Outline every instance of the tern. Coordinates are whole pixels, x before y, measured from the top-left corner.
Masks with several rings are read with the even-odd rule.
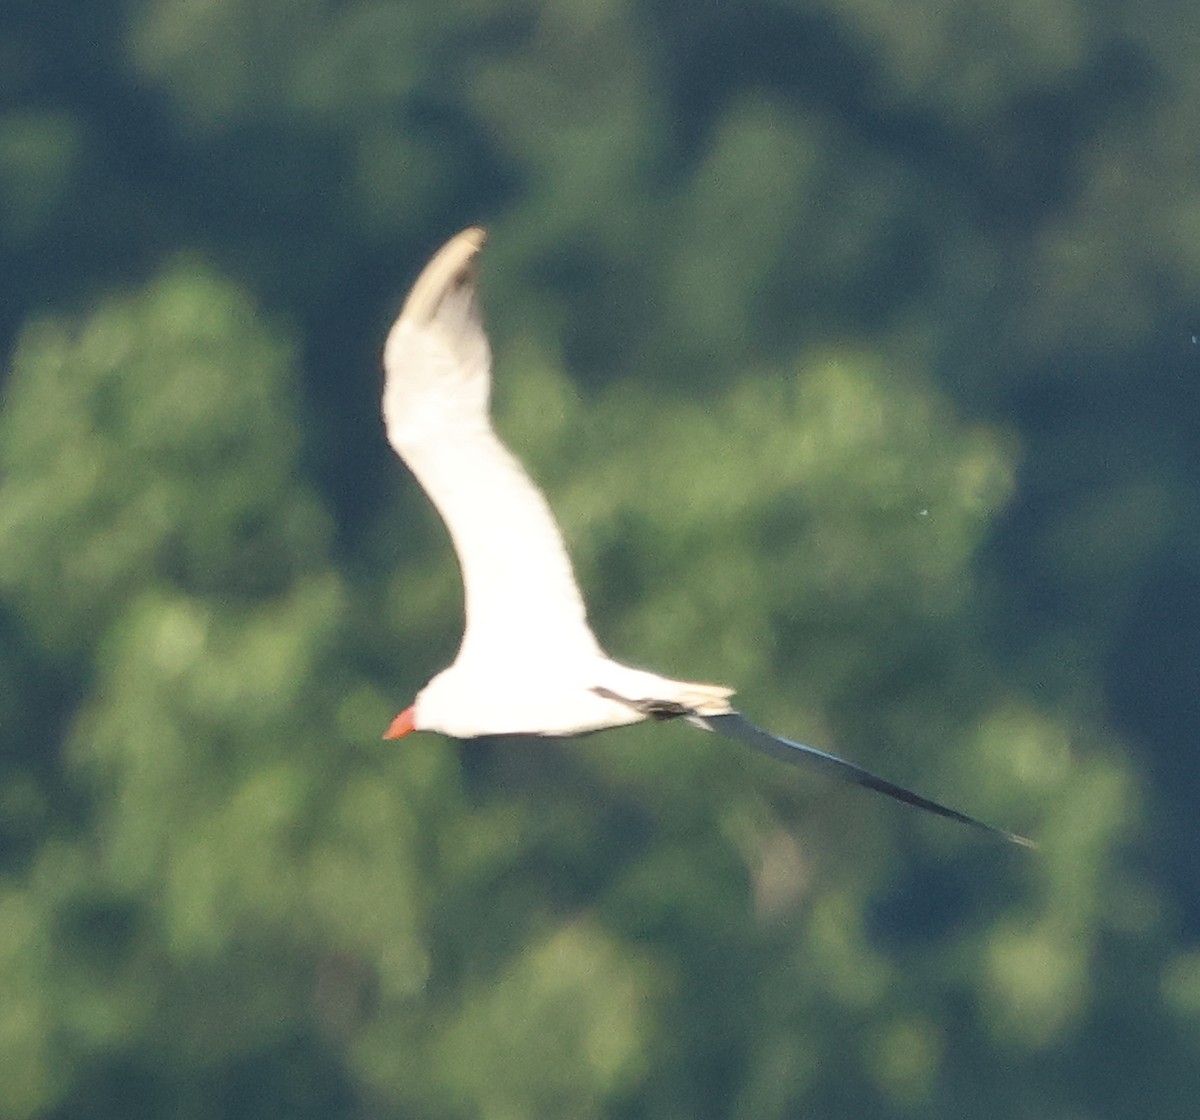
[[[644,721],[677,719],[755,747],[779,759],[802,765],[1024,846],[1031,842],[890,782],[844,759],[759,729],[732,707],[730,687],[668,678],[609,659],[592,632],[564,542],[545,497],[497,435],[490,419],[491,355],[478,296],[478,260],[486,235],[481,228],[468,228],[444,244],[419,275],[384,345],[383,413],[388,441],[416,478],[446,524],[460,564],[465,598],[465,631],[454,663],[434,677],[388,727],[384,739],[398,739],[414,731],[432,731],[463,740],[486,736],[572,736]]]

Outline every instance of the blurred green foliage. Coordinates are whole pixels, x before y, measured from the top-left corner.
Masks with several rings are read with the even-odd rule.
[[[1200,291],[1196,11],[1177,0],[1131,9],[1075,3],[672,2],[134,0],[77,7],[12,3],[0,10],[0,323],[5,341],[0,473],[0,1117],[679,1118],[1192,1117],[1200,1084],[1200,855],[1192,810],[1200,788],[1200,553],[1196,304]],[[615,655],[675,674],[735,683],[751,716],[1042,841],[1032,857],[671,725],[627,729],[575,743],[379,743],[385,723],[454,652],[462,603],[446,532],[382,439],[377,352],[406,285],[444,237],[477,220],[491,226],[483,288],[497,353],[497,422],[559,511],[601,638]]]

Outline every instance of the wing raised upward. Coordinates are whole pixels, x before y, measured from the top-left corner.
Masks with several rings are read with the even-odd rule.
[[[486,236],[482,229],[471,228],[450,239],[422,271],[389,334],[384,351],[385,384],[383,410],[389,442],[411,470],[446,523],[458,557],[464,586],[466,627],[457,662],[478,658],[501,665],[516,660],[594,656],[602,653],[586,621],[586,610],[560,533],[544,496],[495,433],[490,419],[491,355],[481,316],[477,287],[478,257]]]

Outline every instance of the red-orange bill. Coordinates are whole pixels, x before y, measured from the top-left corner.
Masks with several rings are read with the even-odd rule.
[[[384,740],[392,740],[401,738],[415,730],[415,724],[414,707],[409,707],[396,716],[383,736]]]

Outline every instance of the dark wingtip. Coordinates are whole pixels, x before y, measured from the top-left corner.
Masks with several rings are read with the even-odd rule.
[[[454,240],[464,240],[473,245],[476,253],[482,248],[487,239],[487,230],[483,227],[476,226],[469,227],[458,234]]]
[[[469,227],[453,237],[442,246],[421,272],[402,308],[401,318],[410,321],[427,322],[434,318],[447,295],[468,286],[474,288],[478,270],[477,259],[487,239],[487,232],[481,227]]]

